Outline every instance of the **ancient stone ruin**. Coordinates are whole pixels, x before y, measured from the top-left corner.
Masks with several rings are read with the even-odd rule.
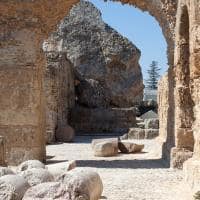
[[[100,11],[90,2],[82,1],[71,8],[69,15],[64,18],[59,26],[57,31],[53,33],[43,45],[47,58],[46,82],[45,80],[47,101],[47,132],[48,142],[54,141],[54,133],[56,128],[68,123],[79,132],[106,132],[121,131],[135,125],[135,109],[132,107],[142,101],[143,95],[143,80],[139,63],[140,54],[140,50],[126,38],[122,36],[112,28],[103,22]],[[63,59],[67,58],[72,64],[71,66]],[[75,93],[73,88],[75,83]],[[57,104],[58,108],[54,105]]]
[[[31,159],[46,160],[46,152],[45,147],[46,143],[45,134],[48,121],[51,126],[49,128],[50,136],[57,125],[54,123],[57,116],[54,110],[59,111],[61,117],[66,120],[66,112],[73,104],[71,97],[75,98],[73,89],[74,85],[70,85],[70,80],[73,79],[71,73],[73,62],[70,62],[60,51],[58,54],[50,53],[47,62],[51,63],[48,67],[50,74],[45,75],[46,67],[46,56],[42,49],[42,44],[56,28],[56,26],[69,12],[72,6],[76,4],[79,0],[29,1],[9,1],[0,1],[0,20],[1,24],[0,31],[0,114],[0,134],[5,139],[1,144],[1,158],[2,164],[13,165],[17,165],[23,161]],[[155,17],[162,29],[168,45],[168,55],[169,69],[167,74],[160,80],[158,93],[159,103],[158,109],[160,126],[159,131],[159,137],[163,144],[162,153],[163,159],[171,164],[171,167],[184,168],[185,179],[193,190],[197,200],[200,186],[200,92],[200,0],[160,0],[156,1],[142,0],[120,0],[120,2],[135,6],[143,11],[148,11],[150,15]],[[69,103],[64,105],[65,109],[59,107],[62,103],[58,104],[56,103],[51,105],[51,115],[46,117],[47,102],[57,102],[62,93],[60,86],[69,83],[68,97],[63,97]],[[50,93],[52,99],[46,99],[45,87],[54,88]],[[52,84],[51,80],[55,74],[63,81]],[[61,184],[46,186],[52,188],[64,188]],[[68,81],[63,76],[62,70],[64,70],[69,77]],[[35,190],[31,190],[27,197],[33,194]],[[111,62],[111,70],[114,63],[116,62]],[[62,125],[62,118],[58,120]],[[93,82],[96,87],[99,83]],[[52,49],[48,47],[47,53]]]

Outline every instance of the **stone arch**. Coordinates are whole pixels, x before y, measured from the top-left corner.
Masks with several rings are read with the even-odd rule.
[[[10,1],[4,1],[0,3],[0,20],[3,25],[0,30],[1,34],[1,54],[3,59],[1,63],[1,77],[0,82],[1,84],[0,93],[5,95],[1,97],[0,114],[0,134],[5,136],[7,145],[7,162],[14,164],[27,159],[36,159],[45,160],[45,143],[44,136],[45,120],[44,111],[45,105],[43,86],[45,59],[41,49],[41,44],[47,37],[49,33],[55,29],[56,25],[66,14],[74,3],[79,2],[76,0],[55,0],[51,1],[47,0],[38,0],[37,2],[33,1],[22,1],[18,2]],[[156,1],[142,0],[121,0],[122,3],[128,3],[137,7],[144,11],[147,11],[158,20],[168,44],[169,65],[173,67],[174,36],[175,18],[177,6],[177,1],[171,0],[162,0]],[[20,88],[24,88],[23,95],[15,92]],[[169,81],[173,79],[170,74]],[[11,92],[14,95],[10,96]]]

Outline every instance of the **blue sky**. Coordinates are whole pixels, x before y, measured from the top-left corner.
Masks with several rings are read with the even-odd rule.
[[[88,0],[91,2],[102,12],[102,16],[104,21],[116,30],[122,35],[126,37],[136,45],[140,49],[142,54],[140,60],[140,64],[142,68],[144,79],[146,79],[147,74],[146,72],[152,60],[157,60],[161,69],[160,73],[161,75],[165,73],[168,67],[167,62],[167,55],[166,53],[167,49],[167,45],[161,29],[157,21],[146,12],[143,12],[136,8],[132,6],[128,5],[123,5],[118,2],[110,2],[112,1],[105,2],[102,0]]]

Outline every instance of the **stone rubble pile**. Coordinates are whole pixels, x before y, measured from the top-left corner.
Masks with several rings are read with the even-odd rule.
[[[136,119],[137,120],[136,127],[133,127],[129,128],[128,132],[124,134],[124,135],[120,137],[122,140],[133,139],[153,139],[159,136],[159,121],[158,116],[155,112],[151,111],[148,111],[148,112],[144,114]]]
[[[94,156],[101,157],[106,157],[117,156],[117,155],[119,151],[122,153],[137,153],[142,152],[143,148],[144,150],[144,145],[134,143],[133,141],[126,141],[120,140],[117,138],[106,138],[102,139],[96,139],[92,140],[92,144],[91,144],[93,152],[94,152]]]
[[[16,200],[49,199],[55,199],[59,200],[63,199],[70,200],[99,200],[103,191],[103,186],[102,181],[99,175],[95,171],[90,168],[76,168],[76,162],[72,161],[67,163],[63,163],[53,164],[46,167],[44,164],[37,160],[29,160],[22,163],[18,166],[16,170],[12,170],[6,167],[0,167],[0,199],[5,200]]]

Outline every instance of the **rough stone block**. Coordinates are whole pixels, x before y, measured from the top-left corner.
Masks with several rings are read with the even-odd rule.
[[[96,200],[100,199],[101,195],[103,191],[103,184],[101,179],[98,173],[93,170],[89,168],[77,168],[61,175],[58,179],[58,181],[64,183],[62,184],[66,184],[68,190],[71,196],[70,197],[72,198],[69,199],[91,200]]]
[[[145,123],[143,122],[139,122],[138,124],[137,122],[137,127],[140,128],[144,129],[145,127]]]
[[[109,141],[105,141],[98,143],[94,146],[93,151],[94,151],[94,155],[98,157],[107,157],[116,156],[118,153],[118,143],[116,144],[115,142]]]
[[[140,128],[130,128],[128,134],[128,139],[144,139],[145,137],[145,130]]]
[[[145,119],[145,129],[159,129],[159,119],[155,119],[157,118],[153,119]]]
[[[119,145],[119,150],[123,153],[138,153],[142,151],[144,147],[145,146],[141,144],[137,144],[130,141],[120,141],[118,145]]]
[[[119,139],[117,138],[102,138],[100,139],[93,139],[91,145],[93,150],[93,148],[94,148],[96,144],[103,142],[110,142],[114,144],[114,145],[118,145],[118,143]]]
[[[183,163],[187,160],[192,157],[193,154],[194,153],[190,151],[183,148],[177,148],[175,147],[171,149],[171,157],[170,164],[171,168],[173,168],[182,169],[183,167]]]
[[[56,140],[60,142],[72,142],[75,136],[75,132],[73,128],[71,126],[67,125],[68,126],[63,126],[57,129],[56,134]]]
[[[156,138],[159,134],[159,129],[145,129],[145,139],[152,139]]]

